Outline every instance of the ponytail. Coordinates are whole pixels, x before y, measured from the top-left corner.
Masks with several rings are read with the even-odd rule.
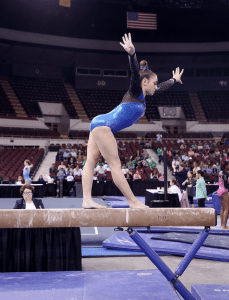
[[[171,180],[174,184],[175,185],[180,189],[180,186],[176,179],[173,179]]]

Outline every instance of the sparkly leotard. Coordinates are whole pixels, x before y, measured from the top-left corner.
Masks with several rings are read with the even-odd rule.
[[[23,169],[23,176],[25,180],[29,180],[31,182],[32,181],[30,177],[29,178],[30,170],[30,166],[25,166]]]
[[[138,119],[144,115],[146,106],[145,105],[145,99],[142,91],[139,70],[139,65],[137,59],[136,54],[133,55],[129,55],[129,61],[131,73],[130,85],[129,89],[123,98],[122,102],[115,108],[110,112],[106,114],[96,116],[92,121],[90,127],[90,131],[97,127],[103,126],[107,126],[111,128],[112,134],[119,131],[134,124]],[[156,93],[162,92],[170,87],[175,83],[175,79],[171,79],[167,81],[160,84],[155,92]]]

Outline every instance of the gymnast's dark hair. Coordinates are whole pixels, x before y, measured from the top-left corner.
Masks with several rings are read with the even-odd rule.
[[[147,61],[146,60],[142,60],[140,63],[140,81],[141,81],[145,78],[149,80],[151,76],[156,76],[156,74],[150,70],[149,70]]]

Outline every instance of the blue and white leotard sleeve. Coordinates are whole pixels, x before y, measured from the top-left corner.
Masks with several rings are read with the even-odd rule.
[[[144,115],[145,111],[145,99],[142,91],[139,70],[139,65],[137,59],[136,54],[132,55],[128,55],[129,59],[129,63],[131,72],[130,85],[129,89],[126,94],[125,94],[121,103],[109,113],[97,116],[92,120],[90,127],[90,131],[97,127],[104,126],[111,127],[112,134],[132,125],[140,118]],[[159,85],[156,92],[162,92],[167,89],[174,84],[175,80],[171,79]]]
[[[31,178],[29,177],[30,171],[30,166],[25,166],[23,169],[23,176],[25,180],[29,180],[31,183]]]

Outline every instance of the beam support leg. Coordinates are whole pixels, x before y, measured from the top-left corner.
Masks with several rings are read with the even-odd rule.
[[[210,227],[205,227],[205,229],[201,232],[200,233],[197,239],[195,240],[190,249],[179,264],[175,272],[176,275],[181,276],[190,263],[193,258],[203,244],[207,237],[209,233],[210,229]]]
[[[166,278],[169,282],[180,294],[185,300],[195,300],[195,299],[182,283],[178,280],[177,275],[173,273],[170,269],[163,261],[154,250],[150,248],[150,247],[142,238],[138,233],[131,228],[128,228],[128,232],[130,236],[134,241],[147,256],[159,270]]]

